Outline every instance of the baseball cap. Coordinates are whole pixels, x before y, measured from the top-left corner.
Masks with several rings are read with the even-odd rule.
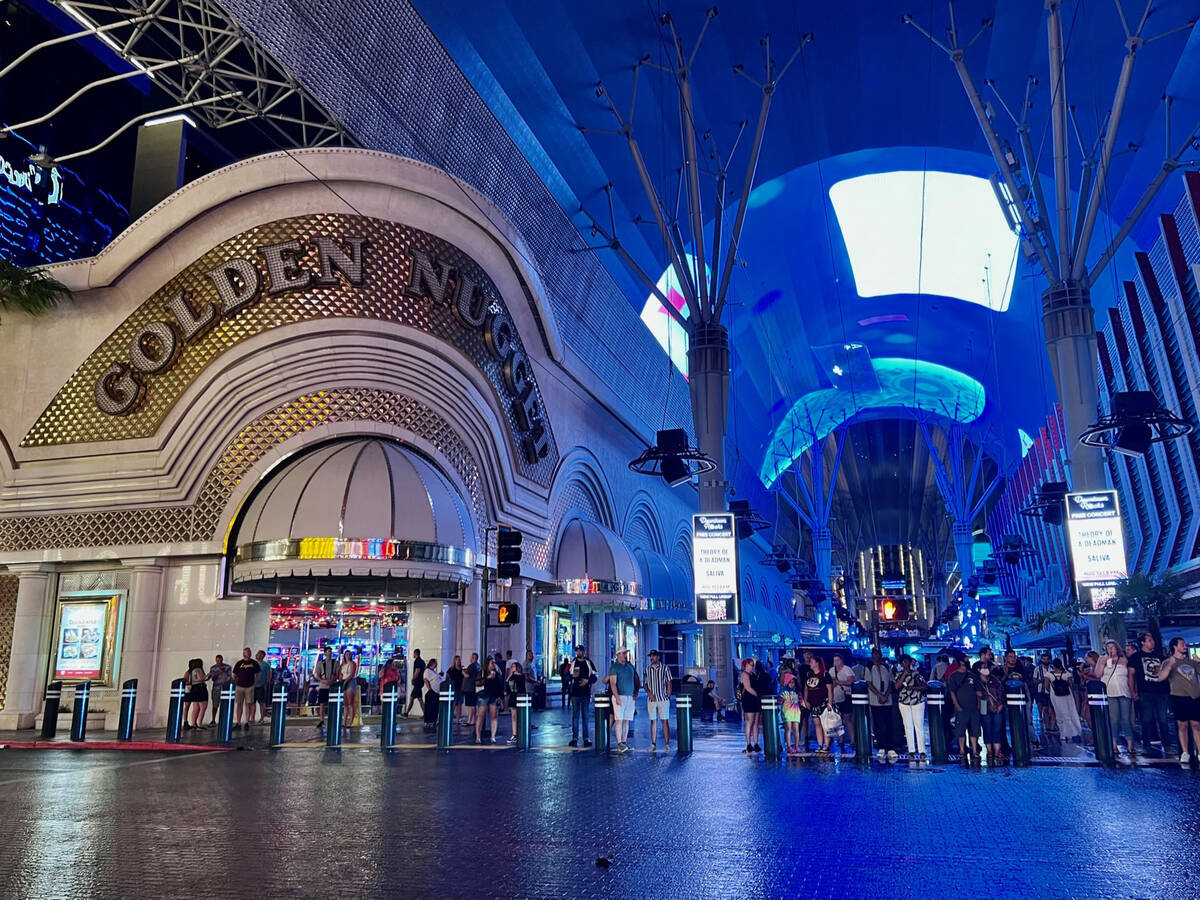
[[[656,648],[651,648],[648,653],[649,656],[659,657],[661,655],[659,650]]]

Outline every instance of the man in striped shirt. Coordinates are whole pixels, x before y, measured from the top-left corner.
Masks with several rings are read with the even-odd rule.
[[[656,720],[661,720],[665,749],[669,750],[670,738],[669,716],[672,687],[670,668],[661,662],[660,654],[657,649],[651,649],[649,653],[650,665],[645,671],[643,681],[647,694],[647,703],[650,726],[651,748],[656,750]]]

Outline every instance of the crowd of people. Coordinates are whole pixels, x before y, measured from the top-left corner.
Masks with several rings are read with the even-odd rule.
[[[806,649],[801,659],[784,658],[777,667],[752,659],[742,660],[735,690],[742,711],[746,755],[762,752],[762,698],[778,695],[784,752],[790,756],[808,753],[813,736],[816,756],[830,756],[836,744],[842,752],[853,751],[852,688],[856,681],[865,681],[873,748],[879,760],[928,760],[926,709],[931,682],[941,689],[943,700],[941,723],[947,747],[966,765],[1004,765],[1010,760],[1012,743],[1008,697],[1016,689],[1024,696],[1021,707],[1034,748],[1043,740],[1082,743],[1085,725],[1091,730],[1093,709],[1088,700],[1090,682],[1102,683],[1107,700],[1106,711],[1114,754],[1135,758],[1140,751],[1144,756],[1176,757],[1189,764],[1200,747],[1200,661],[1191,656],[1184,638],[1174,638],[1164,650],[1154,635],[1145,632],[1124,646],[1110,639],[1101,651],[1091,651],[1074,661],[1045,652],[1036,659],[1008,649],[999,658],[989,645],[981,647],[974,662],[960,651],[946,652],[929,665],[906,655],[888,662],[876,648],[869,662],[855,662],[836,652],[829,659]]]

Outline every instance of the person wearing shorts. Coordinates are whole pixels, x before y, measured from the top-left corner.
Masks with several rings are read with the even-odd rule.
[[[253,720],[255,699],[254,694],[255,686],[261,667],[252,657],[252,649],[245,647],[241,658],[233,665],[233,676],[235,684],[235,721],[234,728],[249,727]]]
[[[1200,661],[1190,655],[1186,640],[1180,636],[1170,640],[1169,648],[1170,654],[1162,664],[1157,676],[1158,681],[1169,680],[1171,710],[1176,720],[1180,747],[1180,763],[1188,766],[1194,758],[1200,759]],[[1197,751],[1194,757],[1189,751],[1189,732]]]
[[[616,752],[624,753],[629,751],[627,741],[630,724],[634,717],[636,702],[635,667],[628,661],[629,653],[628,648],[620,647],[616,653],[616,660],[612,665],[606,678],[612,692],[615,737],[617,741]]]
[[[657,735],[656,721],[661,721],[665,749],[670,750],[670,700],[672,693],[672,676],[669,667],[661,662],[660,651],[652,648],[649,652],[650,665],[646,668],[643,678],[643,684],[647,692],[647,704],[650,727],[651,750],[657,749],[656,739]]]

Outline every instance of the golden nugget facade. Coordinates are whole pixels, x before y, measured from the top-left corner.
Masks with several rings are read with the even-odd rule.
[[[502,214],[486,199],[427,165],[364,150],[330,149],[277,154],[245,161],[190,184],[133,225],[97,257],[52,267],[75,301],[45,317],[6,316],[0,324],[0,512],[0,729],[34,726],[49,679],[91,677],[98,714],[115,711],[116,684],[139,679],[139,725],[164,721],[168,686],[190,659],[267,646],[272,592],[375,578],[409,611],[409,643],[443,659],[481,649],[481,569],[497,522],[525,534],[523,576],[492,596],[524,604],[523,627],[490,632],[488,650],[540,648],[551,667],[554,642],[538,640],[549,607],[574,616],[573,635],[587,639],[599,659],[612,639],[656,645],[658,621],[689,619],[682,598],[649,598],[636,560],[668,560],[675,571],[687,565],[693,495],[637,480],[625,467],[657,425],[633,420],[620,396],[634,386],[603,383],[562,344],[530,256]],[[374,446],[388,485],[365,484],[357,466],[329,462],[321,479],[296,473],[308,458],[334,460],[343,441]],[[621,585],[618,594],[583,600],[554,586],[581,580]],[[603,543],[605,563],[589,562],[588,541]],[[352,520],[373,533],[334,533]],[[295,509],[286,523],[276,509]]]

